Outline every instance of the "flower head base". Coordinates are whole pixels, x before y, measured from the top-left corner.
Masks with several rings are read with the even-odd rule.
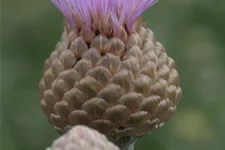
[[[132,32],[132,28],[136,20],[141,16],[143,12],[149,8],[157,2],[157,0],[51,0],[53,3],[59,10],[63,15],[68,23],[70,28],[75,27],[79,29],[83,26],[90,30],[97,30],[101,32],[105,32],[109,34],[116,31],[117,27],[123,26],[128,32]]]

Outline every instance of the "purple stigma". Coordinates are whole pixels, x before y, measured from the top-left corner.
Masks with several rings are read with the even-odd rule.
[[[109,22],[112,26],[114,28],[115,28],[122,25],[127,27],[127,28],[130,32],[132,31],[132,27],[134,23],[143,13],[145,11],[156,3],[159,0],[51,0],[52,2],[63,15],[67,21],[71,28],[73,28],[76,24],[80,24],[85,26],[89,28],[92,28],[93,21],[105,21]]]

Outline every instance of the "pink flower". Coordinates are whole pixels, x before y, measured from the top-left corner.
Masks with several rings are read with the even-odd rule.
[[[131,32],[134,23],[142,14],[145,11],[152,6],[158,1],[156,0],[51,0],[52,2],[58,9],[63,15],[69,24],[71,28],[77,25],[84,25],[88,27],[88,28],[92,28],[94,22],[108,22],[114,28],[115,28],[122,25],[124,26]]]

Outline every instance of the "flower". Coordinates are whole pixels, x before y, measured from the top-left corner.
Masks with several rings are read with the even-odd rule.
[[[127,27],[128,31],[130,32],[132,31],[132,27],[135,21],[141,16],[143,12],[152,6],[158,1],[156,0],[51,0],[52,2],[59,10],[63,15],[69,24],[72,29],[75,26],[81,27],[79,26],[84,25],[90,29],[95,28],[96,22],[101,22],[102,27],[103,26],[112,25],[114,29],[119,26],[123,26]]]
[[[146,27],[144,21],[139,18],[143,12],[154,4],[157,0],[51,0],[62,13],[66,20],[65,29],[59,42],[49,58],[45,61],[43,77],[40,82],[39,89],[41,99],[40,104],[42,109],[50,121],[58,132],[64,133],[75,126],[80,125],[84,125],[95,129],[104,134],[115,143],[120,143],[120,140],[131,139],[146,135],[152,130],[160,127],[173,116],[176,111],[176,107],[181,97],[181,89],[179,85],[179,75],[176,69],[174,60],[168,56],[162,44],[156,40],[152,31]]]
[[[103,150],[119,150],[119,148],[109,141],[107,139],[105,136],[94,130],[84,126],[77,126],[73,128],[67,133],[54,141],[51,148],[45,149],[48,150],[89,150],[93,149]]]

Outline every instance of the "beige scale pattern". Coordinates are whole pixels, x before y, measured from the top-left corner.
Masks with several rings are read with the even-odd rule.
[[[84,126],[77,126],[71,129],[71,130],[54,141],[51,147],[52,148],[48,148],[45,150],[119,150],[119,148],[109,141],[108,140],[105,136],[94,130],[86,127]]]
[[[113,36],[106,36],[97,32],[94,34],[81,34],[76,30],[65,30],[60,41],[57,45],[55,49],[45,63],[43,77],[40,82],[39,89],[41,99],[40,104],[44,112],[57,131],[64,133],[76,125],[85,125],[95,129],[109,137],[120,136],[130,136],[139,137],[148,133],[170,119],[176,111],[176,107],[181,97],[181,89],[179,85],[179,75],[175,68],[175,63],[173,59],[167,56],[166,52],[163,46],[155,40],[153,32],[141,23],[132,34],[127,34],[120,38]]]

